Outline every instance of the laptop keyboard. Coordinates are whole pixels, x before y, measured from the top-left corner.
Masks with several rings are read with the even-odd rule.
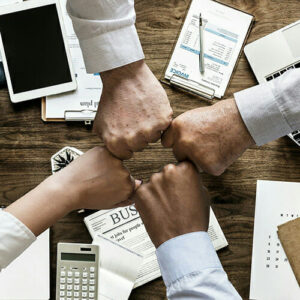
[[[295,69],[300,68],[300,62],[298,62],[274,73],[267,76],[266,79],[268,81],[270,81],[278,77],[279,77],[287,71],[291,69]],[[299,130],[292,132],[289,136],[299,147],[300,145],[300,130]]]
[[[268,81],[270,81],[280,76],[286,72],[287,71],[291,69],[300,68],[300,62],[298,62],[296,63],[276,72],[267,76],[266,79]]]

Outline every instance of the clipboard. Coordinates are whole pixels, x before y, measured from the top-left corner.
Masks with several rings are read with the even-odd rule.
[[[191,6],[193,0],[190,0],[186,10],[184,16],[182,23],[178,32],[167,61],[160,78],[160,82],[167,85],[175,88],[188,94],[194,95],[195,96],[202,100],[205,100],[211,102],[215,97],[215,90],[211,87],[185,77],[180,74],[173,74],[170,79],[165,78],[165,75],[174,52],[181,33]],[[243,51],[244,46],[246,45],[247,41],[252,29],[255,22],[255,17],[253,15],[241,10],[215,0],[211,0],[219,4],[230,8],[247,14],[253,18],[251,22],[236,60],[225,90],[226,91],[229,85],[236,70],[238,63]]]
[[[64,113],[64,118],[47,118],[46,115],[46,98],[42,98],[41,103],[41,119],[45,122],[56,122],[79,121],[84,122],[85,125],[91,125],[95,118],[97,111],[98,110],[91,110],[87,109],[81,110],[75,111],[77,110],[66,110]]]

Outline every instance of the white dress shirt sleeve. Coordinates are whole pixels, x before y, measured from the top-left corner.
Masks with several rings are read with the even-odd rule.
[[[157,248],[156,252],[161,271],[167,290],[167,298],[173,300],[194,300],[198,299],[213,300],[225,300],[241,299],[241,298],[230,282],[220,262],[207,232],[195,232],[182,235],[167,241]]]
[[[72,21],[74,29],[79,40],[85,63],[86,69],[88,73],[97,73],[112,69],[143,59],[144,55],[135,26],[135,21],[136,17],[134,7],[134,0],[90,0],[86,1],[80,0],[68,0],[67,5],[67,10]]]
[[[28,247],[33,243],[36,239],[35,235],[21,222],[15,217],[9,213],[4,211],[0,210],[0,271],[6,267],[16,258]]]
[[[237,106],[245,124],[254,140],[259,146],[300,129],[300,69],[295,69],[288,72],[274,80],[268,82],[239,92],[234,95]]]

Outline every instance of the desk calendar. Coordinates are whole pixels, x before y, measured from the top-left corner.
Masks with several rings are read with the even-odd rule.
[[[251,276],[250,295],[250,299],[280,300],[285,299],[293,300],[300,299],[300,290],[277,234],[277,226],[300,216],[300,183],[296,183],[268,181],[257,181],[257,188],[255,216]]]

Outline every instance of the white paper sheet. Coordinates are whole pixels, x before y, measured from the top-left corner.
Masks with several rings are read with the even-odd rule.
[[[253,246],[250,291],[250,299],[261,300],[300,300],[300,290],[292,270],[284,252],[277,234],[277,226],[300,216],[300,183],[296,183],[269,181],[257,181],[257,188]]]
[[[33,244],[28,248],[5,269],[0,274],[0,300],[45,300],[50,299],[50,277],[49,244],[49,229],[41,234]]]
[[[134,286],[135,288],[144,284],[161,276],[160,270],[156,255],[156,249],[152,243],[137,210],[133,206],[123,208],[119,208],[111,210],[101,210],[85,218],[84,221],[93,239],[99,233],[113,241],[118,243],[127,248],[142,255],[144,260]],[[208,232],[214,246],[216,250],[226,247],[228,244],[226,239],[212,210],[211,209],[210,218],[210,224]]]
[[[142,256],[121,246],[121,245],[110,240],[99,234],[97,234],[92,243],[100,246],[100,260],[98,296],[98,300],[104,300],[108,299],[119,300],[127,300],[129,297],[143,260]]]
[[[102,90],[102,83],[99,74],[87,74],[86,71],[79,43],[73,28],[72,22],[66,11],[66,0],[60,0],[61,7],[69,46],[76,79],[78,85],[77,90],[70,92],[57,95],[49,96],[46,99],[46,118],[65,118],[65,111],[79,111],[86,110],[97,111],[98,106]]]
[[[221,98],[224,94],[248,31],[253,17],[248,14],[242,12],[223,5],[215,1],[207,0],[193,0],[191,4],[172,56],[165,74],[165,79],[170,79],[173,74],[192,80],[209,87],[215,90],[215,96]],[[201,12],[202,18],[208,22],[204,28],[204,53],[205,73],[202,77],[199,70],[199,13]]]

